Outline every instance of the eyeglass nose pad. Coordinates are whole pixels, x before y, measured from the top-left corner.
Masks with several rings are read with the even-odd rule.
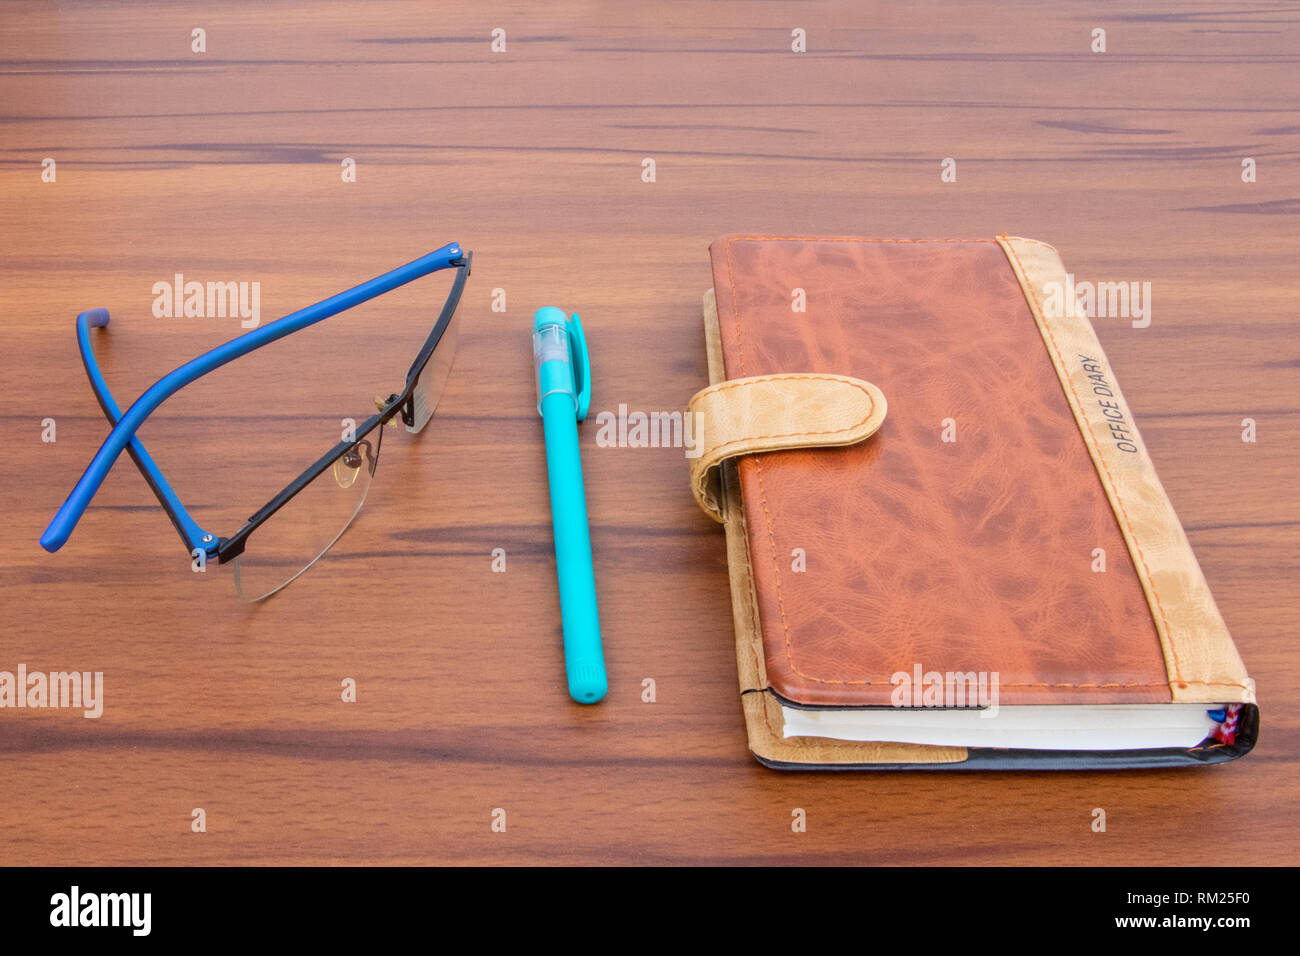
[[[363,441],[350,448],[335,460],[332,470],[336,482],[341,489],[348,489],[353,485],[369,457],[369,442]]]

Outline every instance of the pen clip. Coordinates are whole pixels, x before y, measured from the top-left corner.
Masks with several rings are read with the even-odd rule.
[[[574,312],[566,323],[574,381],[577,421],[583,422],[588,414],[591,395],[591,373],[588,350],[584,331],[578,314]]]

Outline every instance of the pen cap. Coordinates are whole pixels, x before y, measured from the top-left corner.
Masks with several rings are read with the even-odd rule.
[[[551,394],[561,393],[573,398],[576,419],[580,421],[585,419],[590,402],[590,368],[585,338],[579,317],[575,314],[570,318],[562,311],[553,307],[545,307],[537,310],[534,317],[533,346],[537,391],[537,407],[540,415],[544,399]]]

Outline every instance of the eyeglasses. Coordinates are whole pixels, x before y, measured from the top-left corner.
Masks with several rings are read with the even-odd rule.
[[[361,508],[375,472],[385,426],[399,415],[408,432],[419,433],[432,417],[450,372],[458,333],[456,311],[471,265],[472,255],[453,242],[414,261],[238,337],[180,366],[150,387],[123,414],[96,363],[90,329],[108,326],[109,313],[100,307],[77,316],[78,345],[88,379],[113,429],[41,538],[41,546],[53,553],[64,545],[122,451],[129,453],[194,559],[233,563],[236,592],[246,601],[259,601],[277,592],[310,568],[345,532]],[[141,425],[167,398],[213,370],[259,348],[423,276],[448,268],[457,269],[451,290],[428,337],[407,372],[403,390],[376,401],[377,413],[364,421],[249,518],[231,537],[218,537],[198,526],[135,434]]]

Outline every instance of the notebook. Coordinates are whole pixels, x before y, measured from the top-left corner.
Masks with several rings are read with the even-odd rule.
[[[1031,239],[903,240],[830,237],[726,236],[710,246],[714,283],[704,307],[711,384],[691,400],[701,452],[691,463],[692,488],[702,508],[725,526],[742,705],[752,753],[768,766],[787,768],[1062,768],[1194,765],[1232,759],[1252,748],[1259,728],[1254,689],[1149,457],[1128,404],[1054,248]]]

